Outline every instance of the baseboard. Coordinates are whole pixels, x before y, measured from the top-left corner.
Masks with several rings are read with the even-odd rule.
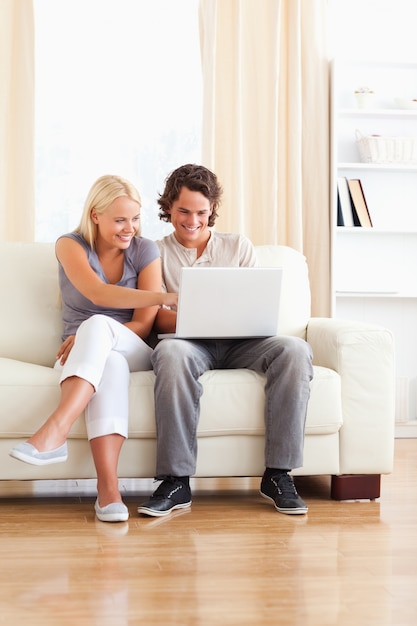
[[[414,421],[395,423],[395,438],[417,438],[417,420],[412,420]]]

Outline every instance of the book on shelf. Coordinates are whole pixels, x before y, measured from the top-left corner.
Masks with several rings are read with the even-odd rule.
[[[338,193],[337,198],[337,226],[344,226],[344,221],[342,212],[341,207],[339,195]]]
[[[351,196],[349,189],[348,182],[346,177],[338,177],[337,183],[338,199],[338,218],[337,225],[339,226],[352,227],[356,225],[354,220],[355,216],[354,214]]]
[[[352,201],[354,212],[356,213],[360,226],[365,227],[372,227],[372,222],[367,205],[361,182],[359,179],[348,179],[348,185]]]

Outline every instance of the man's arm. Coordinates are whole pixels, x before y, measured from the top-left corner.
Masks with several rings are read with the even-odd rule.
[[[254,267],[259,265],[254,246],[250,240],[244,236],[240,236],[239,257],[239,267]]]
[[[175,333],[176,329],[176,322],[177,314],[174,310],[167,308],[160,308],[156,316],[154,325],[154,329],[159,333]]]

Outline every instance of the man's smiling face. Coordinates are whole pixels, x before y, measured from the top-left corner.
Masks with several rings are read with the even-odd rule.
[[[192,191],[184,186],[181,189],[178,199],[173,202],[169,212],[171,218],[171,222],[175,230],[175,236],[179,243],[188,248],[197,248],[206,243],[210,236],[210,231],[208,225],[209,219],[212,212],[212,208],[208,199],[200,191]]]

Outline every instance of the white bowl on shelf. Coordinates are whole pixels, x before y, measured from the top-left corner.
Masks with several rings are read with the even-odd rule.
[[[397,108],[404,109],[413,110],[417,110],[417,99],[415,99],[411,100],[411,99],[395,97],[394,100],[397,107]]]

